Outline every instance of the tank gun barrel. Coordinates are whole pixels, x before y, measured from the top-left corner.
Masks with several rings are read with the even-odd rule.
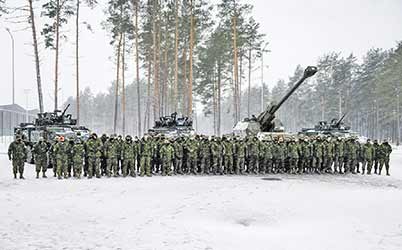
[[[61,117],[63,117],[67,111],[71,104],[68,104],[64,110],[63,111],[61,115]]]
[[[272,130],[274,126],[272,122],[275,118],[275,113],[299,87],[306,79],[314,75],[317,71],[317,67],[313,66],[308,66],[305,70],[303,76],[279,102],[278,104],[269,107],[259,115],[257,119],[261,126],[261,130],[264,131],[268,131]]]
[[[337,122],[335,125],[335,127],[341,127],[339,126],[343,123],[342,122],[346,116],[347,114],[346,112]]]

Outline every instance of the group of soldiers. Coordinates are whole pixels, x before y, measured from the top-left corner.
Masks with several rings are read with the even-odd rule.
[[[146,135],[140,139],[130,136],[103,135],[99,138],[94,132],[87,141],[66,139],[62,136],[57,137],[52,144],[42,137],[31,149],[36,167],[37,177],[47,178],[46,173],[48,167],[53,169],[54,176],[59,179],[72,177],[79,178],[83,176],[90,178],[129,176],[150,176],[158,174],[165,176],[186,174],[201,175],[275,174],[279,173],[300,174],[304,173],[313,174],[323,174],[327,173],[340,174],[354,173],[371,174],[374,167],[374,174],[381,174],[385,165],[386,175],[389,175],[389,164],[392,148],[387,141],[380,143],[375,139],[373,143],[369,138],[366,143],[360,143],[355,137],[343,138],[324,137],[320,136],[314,137],[289,138],[277,137],[273,139],[260,140],[253,136],[242,138],[231,136],[220,137],[199,135],[188,137],[168,138],[162,135]],[[10,144],[8,154],[13,166],[14,179],[18,173],[23,180],[24,163],[27,159],[27,149],[21,137],[17,136],[16,140]]]

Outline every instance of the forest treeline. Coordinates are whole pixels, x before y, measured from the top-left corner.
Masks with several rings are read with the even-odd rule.
[[[32,36],[39,97],[42,96],[38,36],[45,41],[44,46],[54,52],[54,62],[55,108],[59,106],[58,95],[58,75],[62,68],[58,65],[66,59],[60,57],[61,38],[68,36],[75,39],[76,96],[68,99],[81,124],[93,128],[99,132],[143,134],[159,116],[167,115],[175,111],[182,115],[193,116],[198,132],[220,134],[228,133],[237,121],[261,112],[262,108],[280,99],[302,75],[305,66],[298,66],[288,79],[279,79],[271,89],[261,84],[254,84],[258,67],[263,67],[262,58],[269,47],[267,37],[260,30],[260,25],[253,17],[253,6],[244,1],[234,0],[207,1],[203,0],[108,0],[106,5],[95,0],[26,0],[27,5],[17,9],[26,15]],[[400,136],[400,105],[399,96],[402,79],[402,42],[390,49],[372,48],[360,59],[351,54],[346,56],[341,52],[330,52],[318,58],[317,65],[319,71],[316,76],[304,83],[278,112],[278,116],[289,131],[297,131],[303,127],[310,127],[321,120],[332,120],[346,114],[345,122],[358,132],[372,138],[390,138],[396,141]],[[80,14],[83,7],[88,9],[103,8],[105,16],[95,22],[101,22],[103,28],[110,33],[110,46],[114,48],[115,75],[108,92],[94,94],[90,88],[82,90],[80,86],[80,33],[91,27]],[[7,7],[7,1],[0,0],[0,15],[6,16],[15,15],[16,11]],[[61,28],[70,23],[75,24],[75,30],[67,33]],[[46,23],[37,27],[35,19],[38,15]],[[134,72],[133,77],[127,77],[127,70]],[[39,98],[39,108],[43,110],[43,101]]]

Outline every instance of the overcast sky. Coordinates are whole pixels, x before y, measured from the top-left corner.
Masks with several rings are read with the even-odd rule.
[[[402,0],[396,0],[293,0],[256,0],[252,1],[243,1],[254,5],[254,15],[257,21],[261,23],[261,31],[267,35],[271,52],[265,56],[268,67],[264,72],[265,82],[270,86],[281,78],[286,79],[294,70],[297,64],[304,66],[313,65],[319,56],[332,51],[341,52],[345,55],[352,53],[361,58],[368,49],[375,47],[380,47],[388,49],[395,46],[397,41],[402,40]],[[4,27],[10,27],[15,37],[16,57],[16,102],[25,107],[27,96],[29,108],[37,108],[37,93],[30,30],[18,31],[25,26],[11,24],[3,19],[0,24],[0,104],[11,104],[11,41]],[[93,92],[106,91],[115,76],[114,62],[111,58],[113,53],[112,48],[109,44],[110,39],[99,23],[105,19],[103,12],[104,7],[98,7],[95,11],[83,10],[83,20],[89,21],[93,27],[93,33],[86,31],[81,33],[81,79],[82,87],[90,86]],[[65,101],[67,97],[75,93],[73,37],[62,43],[62,51],[60,59],[60,100]],[[54,53],[41,48],[42,78],[44,87],[45,107],[52,110],[53,104],[53,71]],[[254,74],[253,85],[260,84],[260,72]],[[133,80],[133,74],[128,71],[128,77]],[[11,0],[15,2],[27,2],[22,0]],[[129,62],[129,67],[134,67],[133,63]]]

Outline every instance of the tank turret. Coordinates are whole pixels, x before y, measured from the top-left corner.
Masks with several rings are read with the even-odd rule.
[[[306,79],[314,75],[317,71],[317,67],[313,66],[308,66],[305,70],[303,75],[301,79],[295,84],[277,104],[270,105],[260,114],[257,117],[247,118],[243,121],[239,122],[234,128],[233,132],[239,135],[256,134],[260,132],[283,132],[283,126],[280,121],[275,119],[275,114],[279,109],[288,99],[300,86]]]

